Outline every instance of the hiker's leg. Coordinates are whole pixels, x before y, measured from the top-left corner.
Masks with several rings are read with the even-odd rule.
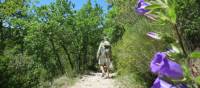
[[[107,68],[105,63],[104,68],[105,74],[107,72]]]
[[[100,65],[101,73],[102,71],[102,75],[103,77],[105,73],[104,66],[102,65]]]
[[[109,75],[109,68],[110,67],[106,66],[107,70],[106,69],[107,73],[107,78],[111,77]]]
[[[110,72],[109,73],[110,67],[109,69],[110,61],[106,63],[106,75],[107,77],[105,78],[110,78],[109,74]]]

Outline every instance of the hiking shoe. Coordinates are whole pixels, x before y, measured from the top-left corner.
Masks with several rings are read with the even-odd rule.
[[[102,73],[101,77],[104,77],[105,75],[105,73]]]

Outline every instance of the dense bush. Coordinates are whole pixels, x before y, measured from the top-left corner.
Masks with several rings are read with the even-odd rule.
[[[193,52],[195,51],[199,51],[200,49],[200,17],[199,18],[200,12],[200,4],[199,0],[179,0],[177,1],[178,7],[176,8],[177,10],[177,27],[179,31],[180,31],[182,36],[184,40],[184,45],[187,50],[188,55],[189,55]],[[198,60],[193,60],[198,62],[193,62],[192,58],[189,56],[188,56],[187,65],[190,70],[190,72],[189,76],[192,78],[193,82],[192,82],[188,80],[188,83],[192,85],[194,81],[200,86],[199,82],[200,80],[198,78],[200,77],[197,75],[191,75],[197,73],[193,73],[192,69],[194,69],[194,68],[191,64],[199,63]],[[199,65],[197,65],[197,69],[199,69]],[[199,57],[194,58],[196,59]],[[196,71],[199,72],[199,70]],[[194,79],[195,78],[197,79]]]
[[[188,54],[189,53],[194,50],[200,47],[200,24],[199,26],[200,22],[200,16],[199,18],[200,12],[200,4],[199,0],[187,0],[181,1],[183,0],[178,0],[177,15],[177,24],[178,28],[182,35],[185,41],[185,48],[186,46],[188,50]]]
[[[41,79],[45,79],[45,75],[47,74],[43,72],[45,71],[39,64],[32,62],[34,61],[30,59],[32,58],[25,57],[21,58],[20,54],[18,57],[17,55],[11,58],[12,57],[9,57],[1,56],[1,70],[0,68],[1,76],[1,80],[0,84],[2,88],[11,88],[15,87],[16,88],[20,87],[24,88],[28,88],[32,87],[33,88],[37,88],[37,84],[38,84],[43,80]]]
[[[121,40],[116,44],[114,44],[113,52],[114,58],[116,61],[117,70],[119,74],[119,75],[124,76],[130,75],[132,77],[128,77],[128,79],[133,80],[130,84],[132,84],[133,85],[129,87],[131,88],[136,87],[138,86],[133,86],[140,84],[141,86],[149,88],[152,84],[153,80],[154,82],[155,75],[151,74],[150,71],[149,67],[152,56],[155,52],[160,51],[164,51],[165,49],[161,47],[165,46],[165,44],[161,42],[161,43],[155,42],[157,41],[152,40],[146,36],[146,33],[150,31],[159,32],[166,32],[166,34],[170,34],[169,33],[165,31],[171,28],[167,26],[163,27],[156,25],[149,24],[149,20],[147,20],[143,18],[141,18],[136,24],[126,27],[126,30]]]

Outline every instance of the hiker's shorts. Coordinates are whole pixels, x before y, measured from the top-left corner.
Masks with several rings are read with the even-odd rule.
[[[109,66],[110,64],[110,58],[100,58],[98,62],[99,65],[104,65]]]

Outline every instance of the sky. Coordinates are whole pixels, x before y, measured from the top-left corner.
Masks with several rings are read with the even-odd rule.
[[[88,0],[68,0],[75,4],[75,10],[79,10],[83,5],[87,3]],[[106,13],[107,12],[107,8],[109,4],[104,0],[91,0],[93,5],[94,5],[95,1],[99,4],[100,4],[100,5],[103,9]],[[43,5],[48,4],[54,1],[55,0],[40,0],[39,4],[38,2],[37,5],[38,6],[39,6]]]
[[[107,14],[108,9],[107,11],[107,8],[109,4],[104,0],[91,0],[91,1],[94,6],[95,2],[96,1],[99,5],[100,3],[100,5],[103,9],[105,14],[106,12]],[[88,0],[68,0],[75,4],[75,8],[73,9],[78,10],[83,6],[83,5],[87,3]],[[35,5],[37,6],[46,5],[51,4],[49,3],[56,1],[54,0],[39,0],[40,2]],[[10,26],[9,25],[9,23],[8,25],[5,21],[3,25],[6,27]]]

